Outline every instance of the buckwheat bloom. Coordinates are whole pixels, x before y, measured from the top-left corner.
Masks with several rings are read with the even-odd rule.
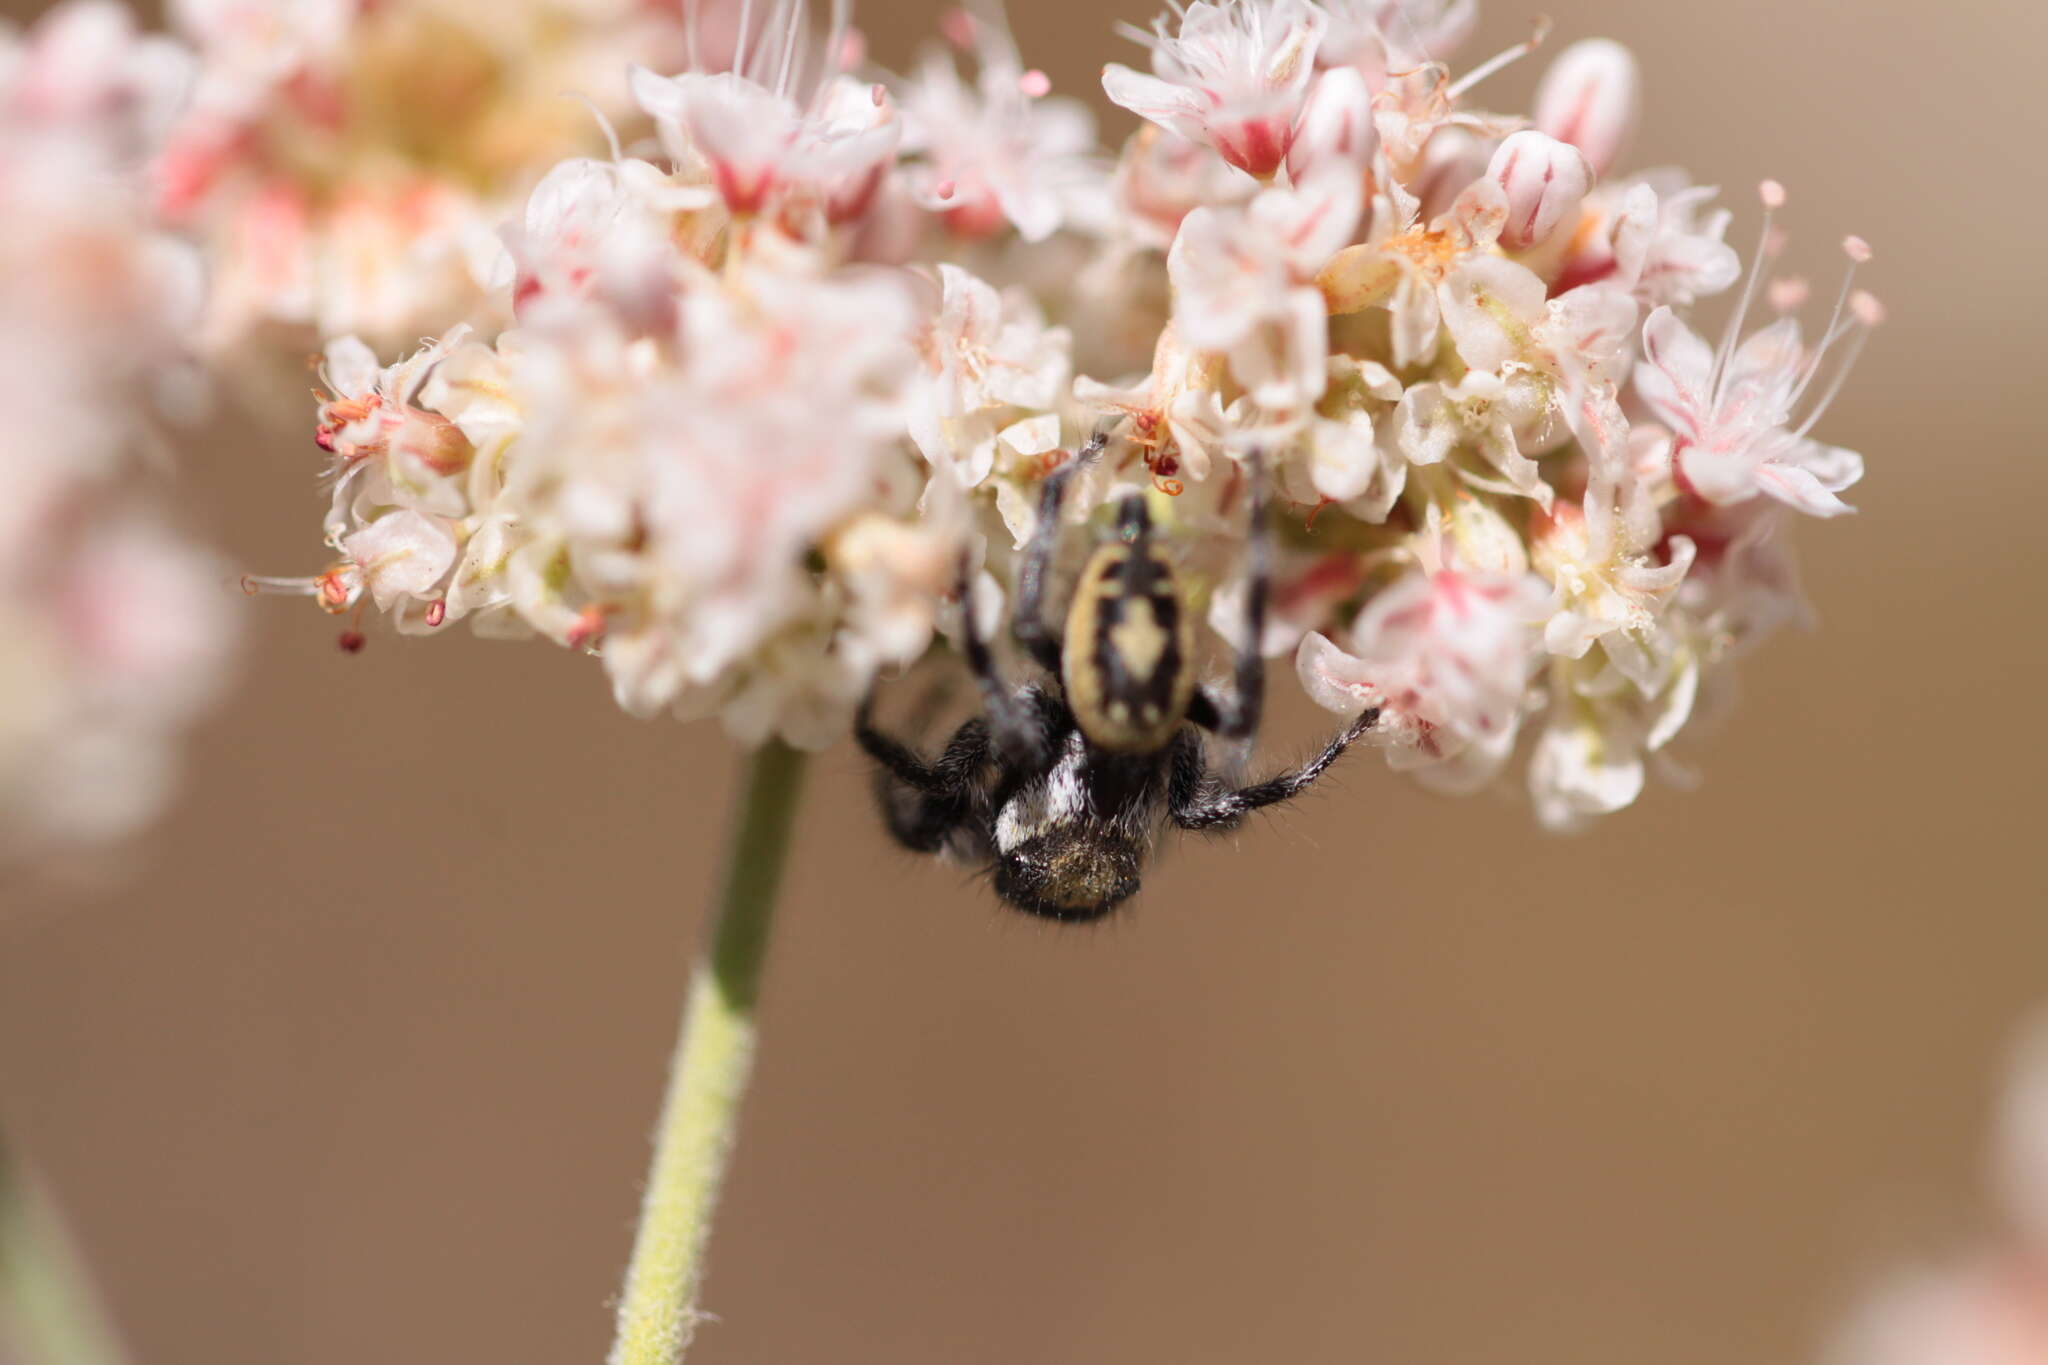
[[[1626,808],[1641,796],[1650,767],[1693,715],[1700,678],[1698,658],[1682,649],[1659,658],[1655,684],[1647,688],[1594,657],[1551,663],[1552,695],[1541,728],[1531,748],[1528,775],[1529,794],[1536,817],[1546,829],[1563,833],[1581,831],[1595,818]]]
[[[1850,289],[1855,267],[1870,254],[1860,239],[1851,238],[1845,247],[1852,263],[1833,317],[1817,346],[1805,348],[1796,321],[1784,318],[1743,339],[1740,330],[1763,271],[1767,251],[1760,248],[1742,302],[1730,320],[1718,349],[1712,349],[1667,307],[1653,312],[1643,330],[1644,365],[1635,382],[1640,397],[1677,437],[1673,467],[1683,487],[1710,502],[1728,505],[1763,493],[1814,516],[1835,516],[1853,510],[1836,495],[1862,477],[1862,459],[1853,452],[1825,446],[1807,437],[1841,386],[1866,335],[1883,317],[1875,301]],[[1803,404],[1833,346],[1847,338],[1847,353],[1812,404]],[[1763,195],[1768,210],[1782,201],[1782,190],[1767,182]]]
[[[1199,0],[1179,13],[1177,26],[1162,16],[1150,33],[1127,29],[1129,35],[1152,49],[1154,76],[1146,76],[1114,62],[1103,69],[1103,88],[1113,102],[1192,141],[1208,145],[1233,166],[1261,180],[1270,179],[1284,164],[1308,92],[1317,48],[1327,23],[1326,14],[1310,0]]]
[[[1185,216],[1198,207],[1222,207],[1247,201],[1258,188],[1203,145],[1151,124],[1143,125],[1126,143],[1115,172],[1114,187],[1117,231],[1134,245],[1163,251],[1170,247]]]
[[[1571,829],[1631,803],[1675,758],[1692,716],[1727,697],[1736,660],[1805,609],[1786,538],[1792,507],[1829,515],[1861,462],[1807,438],[1880,309],[1850,286],[1813,347],[1789,317],[1744,337],[1748,307],[1797,308],[1804,286],[1752,273],[1718,349],[1692,332],[1689,309],[1739,278],[1725,211],[1678,172],[1607,181],[1635,120],[1639,78],[1625,50],[1599,42],[1569,48],[1545,78],[1534,119],[1475,106],[1478,84],[1541,45],[1545,28],[1464,73],[1445,62],[1475,20],[1470,0],[1179,0],[1143,34],[1152,73],[1105,67],[1105,93],[1140,119],[1106,176],[1090,120],[1021,55],[992,0],[944,19],[949,44],[903,79],[869,68],[843,2],[814,31],[802,0],[747,3],[718,45],[686,20],[682,55],[632,68],[630,105],[659,137],[566,148],[532,166],[533,189],[473,245],[476,203],[499,203],[501,178],[453,209],[446,176],[399,176],[401,215],[344,173],[332,202],[270,166],[233,205],[246,291],[290,315],[435,316],[412,353],[333,329],[314,441],[331,455],[326,568],[280,586],[363,625],[536,637],[595,659],[627,712],[715,718],[757,752],[734,866],[775,868],[802,748],[846,735],[878,680],[1021,610],[1058,611],[1063,562],[1108,531],[1114,501],[1174,562],[1188,660],[1220,643],[1293,659],[1308,696],[1360,724],[1346,733],[1438,789],[1471,792],[1515,772],[1542,824]],[[752,963],[729,991],[724,967],[698,992],[623,1304],[615,1365],[674,1365],[695,1319],[696,1255],[749,1045]],[[358,46],[394,9],[327,0],[230,61],[254,111],[302,117],[393,77]],[[316,241],[365,266],[340,308],[314,307]],[[739,876],[719,942],[758,944],[766,890]],[[958,835],[957,810],[884,812],[905,841],[927,847]],[[900,761],[895,776],[943,805],[954,787]],[[211,204],[203,155],[168,177]],[[469,284],[450,292],[433,271],[462,257]],[[973,725],[947,764],[980,764]]]
[[[2007,1222],[2003,1237],[1952,1266],[1900,1275],[1854,1314],[1827,1358],[1828,1365],[2028,1365],[2048,1357],[2048,1196],[2048,1055],[2048,1021],[2037,1017],[2024,1032],[2014,1057],[1999,1114],[1994,1168]]]
[[[1305,441],[1295,444],[1276,472],[1283,489],[1295,500],[1311,505],[1334,503],[1367,523],[1383,523],[1404,489],[1410,463],[1433,463],[1428,456],[1417,460],[1398,438],[1399,405],[1406,396],[1397,378],[1382,364],[1340,355],[1331,357],[1329,382]]]
[[[1191,346],[1228,354],[1231,370],[1256,404],[1275,411],[1292,411],[1320,396],[1325,379],[1327,311],[1315,283],[1318,272],[1353,233],[1361,208],[1358,184],[1338,170],[1291,190],[1266,189],[1243,210],[1202,208],[1185,219],[1169,257],[1168,270],[1176,291],[1175,327]]]
[[[1093,117],[1079,101],[1049,96],[1050,84],[1042,71],[1025,69],[999,12],[957,12],[961,36],[977,62],[974,83],[964,80],[953,58],[941,50],[928,54],[903,92],[904,151],[916,158],[909,173],[911,192],[921,206],[940,214],[949,232],[970,239],[985,237],[1008,223],[1027,242],[1043,241],[1100,195],[1105,169],[1098,162]]]
[[[674,244],[667,239],[679,217],[719,202],[714,190],[639,160],[598,161],[578,158],[559,163],[534,187],[521,218],[501,230],[513,267],[512,304],[516,314],[543,297],[599,295],[616,314],[632,317],[650,333],[673,320],[661,308],[676,292]],[[701,237],[724,221],[709,214],[686,218]]]
[[[1323,0],[1329,26],[1316,56],[1320,66],[1357,68],[1377,88],[1388,74],[1451,57],[1477,26],[1478,0]]]
[[[1509,250],[1522,250],[1542,243],[1562,228],[1576,225],[1581,206],[1593,183],[1593,171],[1583,154],[1570,144],[1529,129],[1511,135],[1497,149],[1486,172],[1502,189],[1508,209],[1499,240]]]
[[[346,0],[277,4],[238,0],[173,0],[169,21],[199,51],[197,90],[154,165],[160,213],[207,245],[213,265],[204,340],[221,352],[281,330],[284,345],[302,349],[308,336],[359,333],[387,347],[466,318],[481,318],[501,255],[496,229],[541,172],[568,153],[597,150],[600,120],[631,114],[624,77],[629,60],[680,53],[686,36],[682,9],[617,0],[418,0],[392,5]]]
[[[1525,572],[1480,572],[1440,560],[1379,591],[1351,628],[1349,652],[1319,634],[1308,635],[1297,654],[1297,671],[1312,698],[1340,714],[1355,714],[1376,705],[1383,713],[1368,741],[1406,752],[1397,766],[1420,767],[1456,759],[1440,777],[1449,789],[1488,779],[1512,749],[1534,656],[1534,630],[1547,595],[1540,580]]]
[[[1181,488],[1180,475],[1205,480],[1232,429],[1221,398],[1226,381],[1222,360],[1213,353],[1187,346],[1170,322],[1160,333],[1151,368],[1143,384],[1121,388],[1085,377],[1075,380],[1075,397],[1103,412],[1122,412],[1129,420],[1125,438],[1140,451],[1157,485],[1169,491]]]
[[[982,484],[995,468],[1000,454],[1006,464],[1029,460],[1027,483],[1034,483],[1045,467],[1039,461],[1060,446],[1059,409],[1070,377],[1070,340],[1064,328],[1047,328],[1033,301],[1018,290],[1006,297],[961,267],[940,265],[941,298],[936,316],[921,344],[927,378],[922,397],[910,410],[911,432],[925,458],[967,488]]]
[[[1574,43],[1557,56],[1538,85],[1533,118],[1536,129],[1581,151],[1595,176],[1604,176],[1618,162],[1640,113],[1640,73],[1635,59],[1626,47],[1611,40],[1595,38]]]
[[[1384,306],[1390,317],[1392,362],[1399,369],[1427,360],[1437,347],[1442,319],[1441,290],[1455,267],[1470,256],[1488,253],[1497,241],[1508,210],[1499,184],[1483,176],[1461,191],[1450,209],[1425,225],[1419,219],[1419,202],[1398,183],[1373,200],[1367,241],[1342,248],[1326,261],[1316,279],[1330,314],[1350,314]]]
[[[179,735],[218,692],[234,640],[218,562],[174,528],[165,481],[167,420],[190,415],[204,397],[187,344],[202,294],[201,265],[189,248],[152,228],[145,165],[188,86],[189,57],[165,39],[140,36],[119,5],[77,0],[55,9],[24,35],[0,26],[0,471],[10,492],[0,510],[0,814],[0,862],[58,860],[130,833],[159,811],[173,787]]]
[[[1622,187],[1622,196],[1609,239],[1613,281],[1628,289],[1638,301],[1650,307],[1685,306],[1728,289],[1741,279],[1740,259],[1734,249],[1723,240],[1731,215],[1719,207],[1700,216],[1718,192],[1711,187],[1689,186],[1673,175],[1647,177]]]
[[[1378,131],[1372,117],[1371,94],[1362,75],[1348,67],[1320,73],[1316,78],[1285,160],[1290,178],[1298,184],[1318,173],[1346,173],[1365,182],[1378,147]]]
[[[1535,274],[1504,258],[1476,256],[1460,263],[1440,290],[1444,319],[1464,360],[1478,373],[1500,375],[1502,387],[1534,390],[1521,401],[1535,403],[1542,419],[1554,418],[1578,435],[1598,473],[1610,476],[1627,428],[1618,405],[1618,385],[1631,363],[1629,341],[1636,316],[1636,304],[1626,293],[1611,285],[1588,285],[1551,299]],[[1515,490],[1547,504],[1549,495],[1515,460],[1497,457],[1495,462]]]
[[[701,157],[729,211],[737,217],[770,216],[794,236],[809,237],[862,216],[871,205],[886,172],[892,168],[904,128],[885,89],[838,73],[833,67],[843,49],[844,7],[840,9],[836,29],[814,53],[802,4],[780,5],[754,43],[744,46],[732,71],[692,71],[670,78],[636,66],[631,79],[635,102],[656,121],[669,156],[681,167]]]

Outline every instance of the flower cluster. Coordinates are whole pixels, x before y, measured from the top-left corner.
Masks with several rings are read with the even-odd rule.
[[[1435,788],[1466,791],[1494,782],[1520,752],[1537,815],[1557,828],[1626,806],[1746,648],[1804,612],[1786,542],[1792,519],[1840,515],[1861,460],[1811,435],[1882,310],[1847,281],[1818,336],[1801,333],[1802,282],[1776,275],[1784,190],[1763,184],[1761,241],[1747,269],[1725,237],[1733,214],[1675,170],[1617,175],[1642,92],[1634,59],[1616,43],[1583,41],[1556,56],[1528,118],[1485,112],[1473,93],[1489,73],[1539,47],[1542,33],[1457,77],[1441,61],[1473,27],[1470,0],[1196,0],[1140,32],[1151,72],[1109,65],[1103,90],[1145,121],[1114,156],[1096,150],[1091,120],[1023,62],[992,5],[953,12],[932,55],[904,78],[871,66],[842,4],[819,33],[795,0],[744,14],[727,63],[632,73],[632,96],[659,132],[660,154],[559,164],[503,234],[506,328],[491,337],[457,332],[385,371],[351,338],[332,344],[319,437],[336,461],[329,572],[291,585],[342,611],[366,600],[420,631],[466,616],[488,631],[534,631],[600,654],[624,705],[720,711],[738,733],[828,741],[882,669],[929,648],[966,563],[989,598],[1034,522],[1040,482],[1097,428],[1110,442],[1068,503],[1077,523],[1141,490],[1222,633],[1244,591],[1242,490],[1254,464],[1274,482],[1278,569],[1263,652],[1292,656],[1307,693],[1342,715],[1379,710],[1368,740]],[[1709,340],[1688,319],[1699,300],[1734,290],[1725,328]],[[1849,273],[1871,253],[1848,238]]]
[[[550,163],[599,139],[598,118],[627,111],[624,72],[629,61],[681,58],[681,8],[635,0],[413,0],[391,5],[367,0],[170,0],[168,18],[197,56],[196,86],[154,169],[158,209],[165,221],[203,241],[214,272],[204,327],[209,349],[227,350],[264,328],[303,350],[306,336],[355,332],[394,344],[467,317],[489,302],[499,222]],[[707,3],[714,46],[724,31],[725,5]]]
[[[153,486],[151,418],[191,408],[198,380],[184,349],[201,298],[199,262],[190,250],[151,229],[144,164],[188,82],[188,64],[172,44],[138,35],[117,4],[72,0],[25,34],[0,29],[0,466],[9,492],[0,509],[0,788],[0,861],[90,844],[123,834],[153,812],[165,795],[177,733],[214,691],[230,635],[223,572],[166,522]]]
[[[1903,1275],[1864,1305],[1838,1340],[1830,1365],[2032,1365],[2048,1357],[2048,1016],[2042,1017],[2021,1039],[2002,1104],[1997,1131],[1995,1177],[2007,1227],[2001,1244],[1950,1268]]]

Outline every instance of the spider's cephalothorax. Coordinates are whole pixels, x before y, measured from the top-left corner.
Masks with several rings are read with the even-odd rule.
[[[1002,678],[969,608],[963,636],[967,661],[980,686],[983,713],[959,727],[938,759],[928,761],[860,716],[857,738],[878,763],[879,801],[892,834],[913,851],[952,853],[991,865],[997,894],[1020,910],[1061,921],[1097,919],[1131,896],[1162,826],[1208,831],[1232,826],[1253,810],[1288,800],[1308,787],[1378,715],[1368,710],[1304,766],[1244,787],[1227,783],[1210,770],[1202,731],[1239,741],[1255,735],[1263,704],[1263,666],[1255,647],[1263,632],[1269,556],[1262,482],[1254,460],[1246,621],[1231,691],[1196,682],[1192,617],[1164,548],[1155,543],[1143,494],[1129,495],[1118,508],[1118,537],[1093,551],[1071,595],[1063,631],[1056,635],[1046,619],[1044,595],[1068,480],[1102,450],[1100,432],[1076,460],[1050,475],[1043,488],[1036,530],[1022,560],[1015,595],[1014,631],[1019,643],[1051,678],[1015,687]]]

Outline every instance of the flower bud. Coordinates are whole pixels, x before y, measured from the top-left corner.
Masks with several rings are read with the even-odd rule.
[[[1455,125],[1438,128],[1425,144],[1414,173],[1408,182],[1408,188],[1418,201],[1418,216],[1426,223],[1449,211],[1461,192],[1484,174],[1490,161],[1491,142]]]
[[[1341,164],[1362,175],[1370,165],[1379,141],[1371,109],[1371,96],[1361,72],[1348,67],[1322,72],[1315,81],[1295,127],[1286,162],[1291,177],[1298,183],[1309,173]]]
[[[1513,134],[1495,151],[1486,176],[1501,187],[1506,196],[1508,213],[1500,234],[1501,245],[1514,250],[1524,249],[1548,239],[1557,229],[1574,224],[1582,204],[1593,183],[1593,172],[1585,156],[1575,147],[1539,131],[1526,130]]]
[[[1625,46],[1608,39],[1588,39],[1574,44],[1561,53],[1543,77],[1535,99],[1534,124],[1537,130],[1579,148],[1598,177],[1606,174],[1616,162],[1631,133],[1639,112],[1640,82],[1636,60]]]

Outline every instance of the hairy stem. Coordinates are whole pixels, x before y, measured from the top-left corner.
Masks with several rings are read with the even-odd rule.
[[[10,1347],[26,1365],[123,1365],[125,1355],[60,1220],[26,1170],[0,1142],[0,1357],[12,1358]]]
[[[681,1033],[671,1067],[639,1224],[618,1309],[617,1330],[608,1365],[672,1365],[683,1358],[699,1316],[697,1306],[712,1219],[752,1064],[756,1030],[755,1010],[774,906],[804,769],[804,755],[772,740],[751,757],[732,832],[722,890],[708,956],[694,971]]]

